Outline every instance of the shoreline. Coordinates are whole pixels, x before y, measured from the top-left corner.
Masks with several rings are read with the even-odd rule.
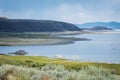
[[[90,34],[120,34],[120,31],[69,31],[65,32],[51,33],[49,33],[51,35],[48,35],[48,33],[23,33],[23,34],[27,36],[24,38],[21,37],[23,36],[15,37],[0,37],[0,46],[33,46],[31,45],[35,46],[39,46],[37,45],[41,46],[54,45],[61,45],[68,44],[72,44],[76,41],[90,41],[91,39],[84,38],[68,37],[63,37],[58,35],[75,35]],[[33,37],[34,35],[37,37],[33,38],[29,38],[31,34],[32,34]],[[42,36],[40,35],[45,35],[45,38],[44,36],[40,37]],[[13,34],[12,34],[13,36],[15,35]],[[46,36],[47,34],[47,37]]]
[[[120,34],[120,31],[113,31],[115,30],[111,31],[107,31],[109,30],[103,31],[96,31],[84,30],[83,34]]]
[[[37,45],[41,46],[54,45],[58,45],[71,44],[75,42],[76,41],[83,41],[90,40],[85,38],[71,39],[35,39],[37,38],[32,39],[26,38],[27,39],[19,38],[0,38],[0,46],[29,46],[33,45],[34,46],[39,46]]]

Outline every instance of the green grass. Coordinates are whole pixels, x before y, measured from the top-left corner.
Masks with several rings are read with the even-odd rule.
[[[48,64],[65,65],[63,66],[68,70],[73,70],[71,69],[75,70],[79,70],[83,67],[85,67],[89,65],[91,65],[99,67],[103,67],[111,70],[113,74],[119,74],[120,76],[120,64],[112,64],[102,63],[88,62],[79,62],[71,61],[63,59],[51,59],[46,57],[38,56],[12,56],[4,55],[0,55],[0,65],[3,65],[8,64],[12,65],[21,66],[19,65],[30,67],[40,68]]]

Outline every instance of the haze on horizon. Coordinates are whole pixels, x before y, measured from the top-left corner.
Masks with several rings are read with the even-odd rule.
[[[120,22],[120,0],[0,0],[0,16],[2,16],[14,19],[30,19],[47,20],[54,20],[67,22],[74,23],[78,23],[95,22],[104,22],[115,21]]]

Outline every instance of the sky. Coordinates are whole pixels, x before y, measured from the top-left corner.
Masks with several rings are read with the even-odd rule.
[[[106,22],[115,21],[120,22],[120,0],[0,0],[0,16],[6,17],[14,19],[29,19],[46,20],[54,20],[67,22],[77,24],[91,22]]]

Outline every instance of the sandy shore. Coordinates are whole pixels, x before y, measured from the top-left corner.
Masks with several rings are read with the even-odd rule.
[[[53,34],[64,35],[71,35],[84,34],[120,34],[120,31],[114,31],[116,30],[111,31],[107,30],[101,31],[93,31],[89,30],[86,30],[82,31],[71,31],[59,32]]]
[[[87,31],[83,31],[83,34],[120,34],[120,31],[91,31],[85,30]]]
[[[0,45],[3,46],[15,46],[20,45],[18,46],[27,45],[51,45],[64,44],[73,43],[73,41],[72,40],[60,39],[33,39],[25,38],[27,39],[19,38],[0,38]]]
[[[23,38],[9,37],[2,37],[4,38],[0,38],[0,46],[17,46],[32,45],[58,45],[67,44],[74,43],[76,41],[85,41],[90,39],[82,38],[77,39],[79,38],[68,38],[56,37],[42,38]],[[55,35],[69,35],[84,34],[120,34],[120,31],[81,31],[83,32],[79,31],[74,31],[70,32],[72,31],[68,31],[66,32],[52,33]]]
[[[56,35],[72,35],[83,34],[85,32],[83,31],[67,31],[63,32],[59,32],[53,33]]]

